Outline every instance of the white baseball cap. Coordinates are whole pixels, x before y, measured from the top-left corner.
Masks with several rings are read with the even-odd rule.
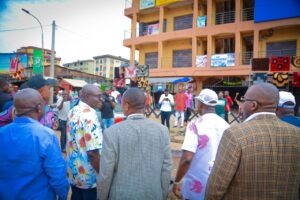
[[[217,104],[218,99],[218,95],[213,90],[209,89],[203,89],[197,97],[194,97],[206,105],[211,106],[216,106]]]
[[[284,91],[280,91],[279,94],[279,100],[278,107],[289,108],[294,108],[296,104],[294,95],[292,93]],[[289,102],[289,104],[285,104],[288,102]]]

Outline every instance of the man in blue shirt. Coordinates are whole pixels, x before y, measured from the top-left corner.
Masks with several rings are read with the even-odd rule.
[[[66,175],[66,165],[61,153],[57,138],[54,132],[49,128],[42,126],[38,120],[44,115],[44,101],[41,96],[36,90],[27,88],[22,90],[15,95],[14,102],[14,106],[16,110],[16,119],[10,124],[0,128],[0,144],[1,148],[0,155],[0,199],[34,199],[55,200],[58,195],[58,199],[67,199],[69,187],[68,181]]]
[[[292,93],[284,91],[280,91],[279,94],[279,102],[278,107],[276,113],[277,115],[281,120],[298,127],[300,127],[300,118],[295,116],[294,115],[294,110],[296,103],[294,95]]]

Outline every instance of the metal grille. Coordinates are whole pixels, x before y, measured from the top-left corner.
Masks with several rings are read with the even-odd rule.
[[[220,24],[233,23],[235,20],[235,11],[230,11],[226,12],[222,12],[216,13],[216,25]]]
[[[241,17],[242,21],[249,21],[254,19],[254,8],[252,7],[253,8],[248,8],[242,9],[241,13]]]

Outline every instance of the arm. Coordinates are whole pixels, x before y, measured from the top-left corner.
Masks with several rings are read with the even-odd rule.
[[[159,103],[160,105],[164,99],[164,95],[163,94],[160,96]]]
[[[49,183],[51,187],[55,191],[59,198],[59,199],[63,199],[66,200],[68,195],[69,187],[69,182],[68,184],[66,165],[64,160],[60,151],[60,149],[55,133],[50,134],[51,140],[45,150],[44,155],[43,167],[45,171],[45,172],[49,178]]]
[[[109,193],[113,176],[114,169],[116,164],[116,155],[117,151],[115,148],[113,138],[111,138],[112,134],[112,133],[106,131],[103,135],[103,148],[101,158],[101,166],[100,171],[97,178],[97,190],[98,198],[102,200],[107,200],[109,196]]]
[[[223,199],[236,172],[239,166],[240,159],[241,155],[241,149],[238,142],[235,137],[233,132],[231,132],[229,128],[224,133],[220,143],[212,171],[209,177],[208,182],[206,187],[206,191],[205,200],[214,200]]]
[[[88,159],[92,166],[98,174],[99,172],[100,157],[99,150],[97,149],[95,150],[87,151]]]
[[[162,187],[163,195],[163,199],[167,199],[167,195],[168,195],[171,178],[172,166],[172,159],[170,145],[170,140],[168,131],[165,127],[163,134],[164,134],[164,155],[162,169],[161,173],[162,181],[161,183]]]
[[[109,97],[109,102],[113,110],[115,108],[115,104],[113,99],[112,98],[114,97]]]
[[[173,186],[173,190],[174,194],[178,197],[180,196],[179,193],[180,190],[178,182],[182,181],[181,180],[188,170],[193,159],[194,155],[194,153],[189,151],[183,150],[183,153],[180,160],[176,176],[174,181],[175,181],[174,185]]]
[[[63,108],[64,100],[63,98],[60,98],[57,103],[57,108],[60,110]]]

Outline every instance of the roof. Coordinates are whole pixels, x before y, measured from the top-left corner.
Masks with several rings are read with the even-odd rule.
[[[67,63],[62,64],[64,65],[64,66],[69,64],[73,64],[81,62],[94,62],[94,60],[90,59],[86,59],[88,60],[78,60],[73,62]]]
[[[129,62],[129,60],[121,57],[122,56],[115,56],[108,54],[104,54],[106,55],[102,55],[93,57],[94,59],[105,58],[110,58],[123,61],[125,62]]]
[[[74,87],[78,87],[82,88],[84,85],[89,84],[87,82],[83,80],[71,79],[61,79],[66,82],[72,86]]]

